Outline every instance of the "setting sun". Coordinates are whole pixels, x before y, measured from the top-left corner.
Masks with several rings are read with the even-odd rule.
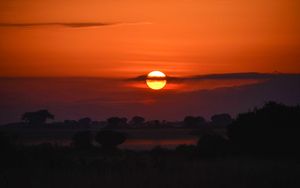
[[[167,82],[166,77],[166,76],[163,72],[159,71],[154,71],[150,72],[147,76],[146,83],[148,87],[154,90],[159,90],[165,87]]]
[[[150,72],[147,76],[147,78],[165,78],[166,76],[163,72],[159,71],[154,71]]]

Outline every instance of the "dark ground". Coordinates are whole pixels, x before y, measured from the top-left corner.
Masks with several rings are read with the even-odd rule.
[[[170,187],[174,188],[217,187],[231,187],[235,188],[252,187],[281,187],[285,188],[290,187],[300,187],[300,163],[299,159],[295,157],[282,158],[274,157],[262,157],[232,156],[205,158],[201,156],[194,150],[192,146],[184,149],[171,150],[167,150],[160,148],[156,148],[150,151],[138,151],[121,150],[105,151],[99,148],[93,148],[82,150],[66,147],[61,147],[44,144],[42,145],[16,149],[7,151],[1,154],[0,187],[4,188],[9,187],[27,187],[36,188],[83,187],[87,188],[94,187],[126,187],[157,188]]]

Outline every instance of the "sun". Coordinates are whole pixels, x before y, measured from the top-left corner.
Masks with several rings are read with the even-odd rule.
[[[154,90],[158,90],[162,89],[166,86],[167,80],[166,81],[166,76],[163,72],[159,71],[154,71],[150,72],[147,76],[146,83],[148,87]]]
[[[153,71],[149,73],[148,72],[147,78],[154,78],[152,77],[157,78],[165,78],[166,76],[163,72],[159,71]]]

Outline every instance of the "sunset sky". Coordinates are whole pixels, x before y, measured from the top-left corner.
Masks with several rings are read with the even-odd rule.
[[[74,119],[87,116],[97,120],[102,120],[112,116],[129,117],[140,115],[150,119],[182,120],[185,115],[203,116],[208,119],[215,113],[229,113],[234,116],[253,107],[262,105],[267,101],[272,100],[293,105],[300,103],[300,0],[294,0],[87,0],[0,0],[0,123],[19,121],[22,113],[46,108],[57,116],[57,120]],[[148,88],[143,76],[154,70],[159,70],[167,75],[167,83],[162,90],[155,91]]]
[[[58,0],[0,0],[0,77],[57,77],[77,76],[82,77],[135,77],[149,72],[153,70],[160,70],[171,76],[182,76],[203,74],[237,72],[270,72],[300,73],[300,11],[300,0],[212,0],[208,1],[200,0],[70,0],[63,1]]]

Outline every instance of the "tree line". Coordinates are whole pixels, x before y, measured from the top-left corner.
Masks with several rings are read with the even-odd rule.
[[[59,124],[67,126],[84,126],[88,127],[92,125],[103,125],[107,128],[115,129],[119,128],[148,127],[172,127],[176,126],[188,128],[199,128],[204,127],[210,125],[217,127],[225,127],[230,124],[233,120],[230,115],[225,113],[221,114],[217,114],[212,116],[210,121],[207,121],[204,117],[200,116],[187,116],[180,122],[171,122],[163,120],[164,121],[154,120],[146,121],[145,117],[137,116],[132,117],[129,121],[126,117],[109,117],[106,121],[102,122],[94,121],[89,117],[85,117],[78,120],[66,120],[62,123],[57,122],[51,123],[47,123],[47,120],[54,120],[55,116],[47,110],[43,109],[37,111],[31,112],[27,112],[23,114],[21,119],[26,125],[33,126],[42,126],[46,124],[59,125]]]
[[[235,120],[226,115],[212,116],[213,121],[219,124],[230,120],[230,123],[226,125],[226,133],[225,135],[212,131],[203,129],[198,132],[199,139],[197,144],[193,146],[180,146],[176,149],[180,151],[196,151],[203,156],[223,156],[235,154],[250,154],[279,155],[283,154],[292,156],[300,153],[298,143],[300,143],[300,139],[298,131],[298,127],[300,124],[300,106],[289,106],[274,102],[268,102],[263,107],[254,109],[244,113],[240,113]],[[96,141],[103,149],[115,149],[126,140],[126,135],[114,128],[119,126],[121,122],[125,124],[125,119],[113,117],[107,120],[107,126],[93,136],[90,131],[84,131],[76,133],[72,139],[72,146],[79,149],[89,148],[93,147],[93,141]],[[199,126],[205,123],[204,118],[188,116],[184,120],[186,126],[191,127]],[[38,116],[35,114],[43,115],[45,118],[35,118],[45,122],[46,117],[52,118],[54,116],[46,111],[40,111],[37,113],[25,113],[23,117],[26,121],[30,121],[26,116]],[[0,137],[1,147],[9,148],[12,144],[11,140],[1,132]],[[134,117],[131,121],[133,125],[138,125],[145,123],[145,119],[141,117]],[[81,119],[86,123],[91,121],[88,119]],[[37,122],[35,119],[33,122]]]

